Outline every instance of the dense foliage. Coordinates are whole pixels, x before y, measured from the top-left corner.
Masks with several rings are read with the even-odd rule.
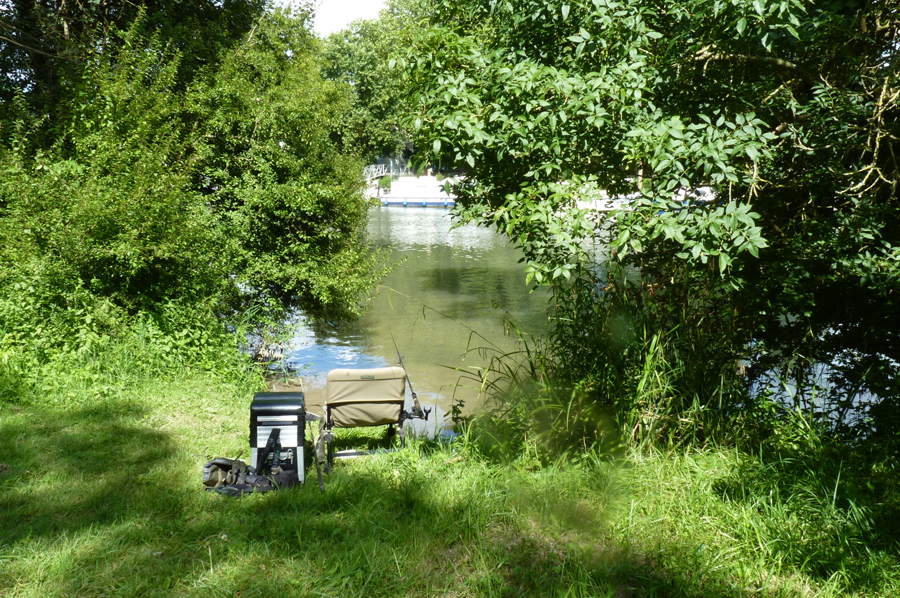
[[[194,87],[188,97],[191,115],[203,131],[194,183],[221,221],[224,237],[237,246],[232,269],[244,299],[276,309],[302,307],[312,312],[352,312],[379,272],[375,259],[367,251],[364,237],[367,205],[361,193],[360,165],[353,145],[341,138],[341,126],[352,104],[345,85],[322,79],[318,44],[303,21],[271,15],[258,24],[248,41],[226,55],[213,76]]]
[[[406,116],[407,102],[403,94],[402,80],[388,70],[389,58],[396,49],[396,37],[383,20],[355,21],[348,29],[332,34],[326,41],[324,56],[327,61],[325,73],[329,78],[351,84],[354,100],[353,110],[347,113],[344,131],[348,138],[353,140],[368,161],[373,162],[380,157],[402,153],[409,136],[401,126],[401,120]]]
[[[325,41],[322,54],[325,65],[324,73],[328,78],[348,84],[352,91],[352,108],[345,113],[342,131],[345,142],[352,146],[370,162],[385,156],[400,156],[411,144],[411,136],[406,122],[408,114],[413,110],[412,95],[406,81],[392,64],[394,56],[410,43],[415,34],[423,25],[420,3],[408,0],[394,0],[387,5],[378,19],[353,21],[347,29],[331,34]]]
[[[0,10],[0,99],[6,108],[18,92],[24,93],[30,105],[38,112],[51,115],[46,124],[50,135],[59,134],[54,116],[65,113],[72,82],[80,76],[85,59],[101,47],[110,55],[116,55],[122,48],[115,40],[115,30],[128,30],[140,15],[139,29],[145,34],[156,36],[180,54],[178,84],[183,88],[196,74],[198,69],[215,65],[223,52],[241,40],[263,13],[266,0],[201,0],[189,3],[169,0],[114,0],[101,2],[78,0],[71,1],[41,0],[4,2]]]
[[[462,216],[494,224],[525,248],[533,278],[556,283],[561,298],[560,347],[570,363],[582,363],[571,375],[590,393],[593,376],[619,359],[608,355],[634,338],[646,349],[654,336],[690,384],[672,391],[729,417],[748,408],[748,396],[761,397],[785,382],[799,405],[841,429],[852,425],[890,439],[898,430],[897,264],[900,254],[897,150],[899,5],[895,2],[847,2],[670,0],[654,3],[631,0],[472,1],[435,2],[433,24],[405,59],[409,74],[421,90],[414,122],[428,158],[467,167],[468,177],[458,188]],[[627,207],[605,216],[591,212],[585,203],[627,197]],[[596,249],[592,242],[612,244],[611,255]],[[636,376],[646,354],[628,367]],[[593,399],[613,401],[604,389]]]
[[[379,270],[364,244],[365,201],[361,194],[360,163],[351,149],[344,150],[339,125],[350,103],[346,86],[322,78],[318,42],[309,29],[309,12],[264,12],[262,2],[207,3],[188,11],[182,4],[99,5],[72,11],[63,4],[17,3],[3,11],[4,26],[14,33],[3,38],[4,100],[0,124],[0,329],[5,345],[40,349],[83,348],[82,331],[109,336],[153,317],[172,335],[226,321],[233,330],[249,309],[259,320],[277,324],[288,310],[299,307],[315,313],[351,313]]]

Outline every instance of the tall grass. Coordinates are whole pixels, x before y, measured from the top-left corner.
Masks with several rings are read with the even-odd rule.
[[[44,331],[28,328],[6,332],[0,330],[0,394],[9,404],[30,400],[40,402],[50,395],[57,402],[76,405],[93,402],[96,394],[104,395],[139,381],[173,378],[194,371],[214,372],[223,379],[236,381],[240,384],[260,384],[261,372],[254,370],[248,358],[240,352],[234,336],[210,313],[168,304],[155,314],[142,314],[118,319],[114,330],[99,330],[85,314],[72,325]]]
[[[668,488],[676,477],[686,493],[679,508],[676,497],[667,498],[665,515],[651,517],[674,539],[704,552],[713,544],[748,564],[738,577],[747,583],[766,575],[780,579],[788,571],[832,584],[836,591],[879,588],[885,583],[886,567],[894,567],[900,542],[900,480],[894,443],[850,443],[814,412],[796,409],[752,395],[739,367],[740,354],[722,331],[722,323],[697,322],[688,307],[662,314],[646,301],[646,285],[602,284],[586,275],[556,290],[557,310],[550,339],[525,340],[525,349],[516,353],[493,353],[490,367],[479,372],[476,381],[484,391],[487,409],[468,423],[473,446],[485,457],[527,471],[561,462],[581,463],[589,456],[634,466],[640,473],[635,480],[650,501],[661,500],[659,488]],[[699,527],[710,525],[723,537],[694,542]],[[689,514],[699,512],[704,522],[678,520],[678,508]],[[652,474],[636,463],[653,463],[659,474]],[[709,471],[696,463],[716,463]],[[674,561],[684,567],[683,554]],[[656,535],[649,527],[641,535]]]
[[[755,406],[737,366],[740,356],[728,334],[720,334],[722,322],[698,322],[687,304],[668,311],[648,299],[654,287],[629,281],[619,273],[608,273],[602,277],[585,270],[554,289],[555,309],[548,339],[523,339],[524,350],[505,354],[486,348],[480,350],[490,357],[490,366],[479,371],[473,383],[480,388],[489,408],[476,425],[491,428],[488,437],[526,438],[550,459],[567,450],[581,451],[602,446],[612,450],[616,444],[642,444],[648,448],[690,446],[727,437],[733,430],[729,420]]]

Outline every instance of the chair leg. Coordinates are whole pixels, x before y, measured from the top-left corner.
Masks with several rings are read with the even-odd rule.
[[[333,468],[334,450],[334,443],[333,438],[326,441],[327,447],[327,461],[325,469],[325,473],[329,473],[330,474]]]
[[[316,458],[316,467],[318,480],[320,491],[324,493],[325,489],[323,479],[322,466],[320,462]]]
[[[319,432],[315,440],[314,447],[316,466],[318,479],[321,491],[325,492],[322,473],[323,463],[325,474],[330,473],[331,469],[333,448],[332,444],[333,438],[333,432],[326,424],[324,418],[319,421]]]

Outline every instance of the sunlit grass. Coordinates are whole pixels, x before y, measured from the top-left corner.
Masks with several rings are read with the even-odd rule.
[[[305,488],[233,499],[202,491],[201,465],[212,456],[248,456],[249,401],[255,388],[252,377],[225,379],[185,369],[167,375],[93,374],[28,392],[0,406],[0,459],[10,470],[0,474],[0,595],[12,596],[411,596],[893,596],[900,590],[897,552],[882,550],[861,559],[848,509],[827,470],[790,480],[766,458],[723,449],[655,451],[637,449],[613,459],[601,451],[546,465],[525,450],[515,460],[500,462],[485,458],[474,438],[446,444],[414,439],[407,450],[339,462],[320,493],[311,467]],[[338,432],[337,446],[385,447],[384,428]],[[851,542],[843,559],[840,542]],[[836,509],[817,512],[831,501]]]

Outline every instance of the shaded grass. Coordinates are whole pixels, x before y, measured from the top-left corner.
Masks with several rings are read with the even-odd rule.
[[[747,483],[748,497],[737,496],[751,457],[726,451],[635,454],[615,465],[589,454],[579,461],[542,466],[527,459],[512,465],[494,465],[463,441],[448,446],[414,439],[409,450],[339,462],[321,494],[315,483],[290,491],[230,499],[201,490],[201,465],[211,456],[247,455],[248,409],[253,381],[224,381],[205,373],[183,371],[167,378],[102,380],[34,395],[31,401],[0,404],[0,459],[11,471],[0,475],[0,595],[7,596],[453,596],[890,596],[899,591],[896,554],[885,553],[866,584],[853,588],[839,574],[829,577],[811,572],[779,548],[780,534],[797,533],[772,499],[770,510],[761,509],[758,487]],[[383,428],[366,431],[340,431],[339,446],[383,446]]]

